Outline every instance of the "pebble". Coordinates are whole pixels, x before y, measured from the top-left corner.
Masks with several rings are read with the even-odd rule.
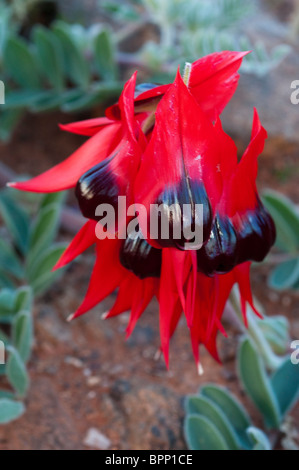
[[[74,366],[76,368],[82,368],[84,366],[83,362],[79,359],[71,356],[67,356],[64,361],[66,364]]]
[[[88,386],[92,387],[95,386],[99,385],[101,380],[100,379],[99,377],[94,376],[90,376],[89,378],[88,376],[87,382]]]
[[[93,448],[100,450],[108,450],[111,445],[112,444],[109,438],[108,438],[98,430],[95,428],[90,428],[88,431],[86,436],[84,440],[84,445],[88,447]]]

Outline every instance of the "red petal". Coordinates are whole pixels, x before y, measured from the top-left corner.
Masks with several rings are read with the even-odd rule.
[[[246,310],[246,304],[248,303],[252,309],[259,318],[263,318],[263,317],[254,306],[253,301],[251,288],[250,281],[250,270],[251,264],[250,262],[246,262],[234,268],[233,272],[235,279],[238,284],[240,292],[241,302],[241,306],[244,322],[246,327],[248,327],[247,315]]]
[[[97,245],[97,258],[91,277],[89,285],[85,299],[72,318],[74,319],[90,310],[103,300],[106,297],[112,293],[120,284],[127,274],[127,271],[120,265],[119,258],[120,240],[116,240],[106,239],[101,241]]]
[[[96,225],[96,221],[89,220],[76,235],[55,266],[54,265],[53,271],[61,268],[72,261],[86,250],[95,243],[97,240],[95,232]]]
[[[135,289],[132,301],[131,313],[129,323],[126,331],[127,333],[127,338],[130,336],[134,329],[138,320],[154,296],[158,292],[159,280],[153,278],[149,278],[141,280],[135,277],[136,281],[137,279],[139,283],[135,283]]]
[[[72,133],[80,135],[89,136],[91,137],[97,133],[104,127],[111,124],[115,124],[115,122],[105,117],[100,117],[98,118],[90,119],[73,123],[65,124],[60,124],[59,127],[63,130]]]
[[[179,318],[180,313],[182,310],[181,304],[179,308],[178,305],[180,304],[177,286],[172,263],[172,254],[170,249],[163,249],[162,254],[162,269],[161,273],[159,297],[160,313],[160,325],[161,347],[167,367],[169,364],[169,342]]]
[[[65,190],[76,186],[77,182],[82,175],[92,167],[106,158],[111,152],[112,148],[116,146],[120,139],[122,131],[122,127],[121,123],[116,123],[105,127],[101,132],[92,137],[82,146],[66,160],[40,175],[28,181],[22,182],[10,183],[10,186],[20,190],[45,193],[48,192],[55,192]]]
[[[251,141],[246,150],[239,164],[238,165],[231,181],[231,188],[229,197],[233,205],[232,215],[236,212],[243,213],[250,209],[255,209],[257,201],[256,194],[257,193],[256,186],[256,179],[258,167],[257,164],[257,158],[263,151],[267,134],[266,130],[261,125],[257,111],[254,109],[253,126]]]
[[[167,188],[177,188],[184,180],[187,185],[192,184],[204,185],[206,189],[213,208],[218,201],[221,188],[217,187],[217,169],[219,162],[219,153],[213,125],[207,118],[187,89],[178,72],[176,80],[159,104],[156,114],[156,123],[152,138],[145,152],[135,183],[135,202],[144,204],[150,215],[150,204],[154,204],[158,196]],[[145,235],[147,222],[140,217],[141,229]]]
[[[189,82],[189,89],[203,110],[211,120],[215,120],[221,113],[234,94],[238,85],[239,75],[237,72],[241,65],[243,57],[249,52],[241,52],[225,51],[214,53],[200,59],[192,64]]]
[[[146,91],[138,95],[139,96],[135,98],[135,103],[140,103],[138,102],[143,101],[158,97],[158,96],[162,97],[168,90],[171,85],[172,84],[168,84],[164,85],[161,85]]]
[[[109,312],[105,317],[105,319],[111,318],[119,315],[120,314],[130,310],[132,305],[135,290],[138,283],[139,279],[128,271],[126,278],[121,282],[117,296],[117,298],[112,308]]]

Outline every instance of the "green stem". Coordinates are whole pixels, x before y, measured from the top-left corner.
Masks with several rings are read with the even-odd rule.
[[[243,330],[248,336],[256,346],[262,355],[266,363],[267,367],[273,371],[277,370],[280,367],[284,360],[284,358],[277,356],[272,350],[268,342],[259,326],[257,317],[255,315],[252,311],[248,311],[247,315],[248,321],[248,330],[243,326]],[[230,298],[230,302],[237,316],[243,325],[243,317],[235,291],[232,291]]]

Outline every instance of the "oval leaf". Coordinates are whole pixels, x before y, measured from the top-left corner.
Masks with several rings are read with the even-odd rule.
[[[216,405],[220,408],[234,429],[237,434],[240,441],[243,447],[248,448],[250,447],[250,443],[247,436],[246,431],[249,426],[251,426],[251,421],[246,411],[236,398],[230,394],[227,390],[222,387],[211,384],[203,386],[200,390],[200,394],[208,398]]]
[[[17,419],[24,413],[25,409],[23,403],[4,398],[0,400],[0,424],[6,424]]]
[[[271,379],[271,384],[279,404],[280,412],[283,417],[287,414],[297,401],[299,398],[299,366],[292,363],[288,356],[285,361],[282,365],[274,374]]]
[[[271,445],[268,438],[265,433],[264,433],[259,429],[254,427],[250,427],[247,431],[248,436],[252,442],[253,444],[253,449],[251,450],[262,450],[266,451],[272,450]]]
[[[294,205],[291,200],[279,193],[274,191],[266,191],[263,195],[263,201],[273,218],[276,225],[277,233],[277,245],[285,251],[289,252],[296,251],[299,246],[298,234],[299,232],[299,218]]]
[[[6,366],[6,372],[7,378],[12,386],[21,397],[25,395],[29,385],[29,380],[24,362],[22,360],[17,350],[11,346],[7,348],[10,354]]]
[[[191,415],[186,418],[185,427],[185,435],[189,450],[229,450],[227,445],[224,439],[220,433],[217,429],[207,418],[201,416]]]
[[[29,45],[24,40],[16,36],[7,39],[4,50],[4,67],[7,72],[16,83],[22,87],[28,89],[39,89],[40,85],[40,82],[38,70],[34,57],[30,50]]]
[[[226,442],[230,450],[238,450],[241,448],[241,444],[238,439],[238,437],[234,430],[232,426],[221,409],[210,400],[202,396],[192,396],[187,398],[186,409],[187,414],[204,416],[211,421],[219,431]]]
[[[60,91],[64,89],[63,61],[63,57],[59,42],[53,33],[49,30],[41,26],[35,26],[33,33],[33,37],[37,52],[40,70],[41,70],[48,81],[56,90]]]
[[[284,262],[277,266],[272,272],[269,278],[269,284],[271,288],[278,290],[282,290],[289,289],[295,286],[299,279],[299,258],[295,258]]]
[[[245,390],[263,416],[267,428],[278,428],[281,420],[278,403],[266,373],[265,368],[261,360],[249,339],[245,339],[240,346],[238,354],[238,367],[239,375]]]

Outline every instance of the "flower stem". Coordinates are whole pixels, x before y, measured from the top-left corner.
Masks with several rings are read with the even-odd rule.
[[[284,361],[284,357],[279,357],[272,351],[271,347],[258,324],[258,319],[252,311],[248,309],[247,315],[248,321],[248,330],[243,325],[242,329],[245,334],[250,338],[262,355],[268,368],[274,371],[278,369]],[[236,291],[232,291],[230,298],[230,303],[234,311],[239,319],[243,324],[243,316],[240,308],[238,299],[236,293]]]

